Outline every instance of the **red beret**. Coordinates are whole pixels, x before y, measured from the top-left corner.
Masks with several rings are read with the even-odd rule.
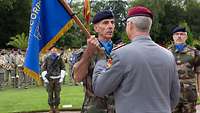
[[[128,18],[136,16],[146,16],[151,18],[152,19],[153,19],[153,15],[150,9],[147,8],[142,6],[137,6],[130,8],[128,11]]]

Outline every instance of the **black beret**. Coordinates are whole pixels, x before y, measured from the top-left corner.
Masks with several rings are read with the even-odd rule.
[[[58,48],[56,46],[56,44],[54,44],[47,50],[50,50],[54,48]]]
[[[172,33],[173,34],[177,32],[186,32],[186,31],[185,27],[181,27],[177,26],[178,27],[173,28]]]
[[[113,19],[114,17],[114,15],[112,11],[110,10],[103,10],[105,11],[101,11],[96,14],[93,19],[92,23],[95,24],[99,22],[104,19]]]

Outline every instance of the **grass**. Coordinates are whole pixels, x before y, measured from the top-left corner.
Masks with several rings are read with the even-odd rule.
[[[34,87],[27,89],[18,89],[9,87],[5,88],[2,90],[0,90],[0,113],[20,112],[37,111],[45,111],[49,110],[48,101],[47,103],[48,96],[46,90],[43,86],[39,86],[39,87],[34,86]],[[65,83],[68,85],[62,85],[61,96],[61,100],[59,108],[62,108],[63,105],[72,105],[72,108],[70,109],[80,109],[82,105],[84,92],[83,91],[82,85],[78,86],[68,86],[74,84],[70,82],[70,81],[68,73],[69,71],[69,66],[70,65],[66,64],[66,68],[67,74],[65,79]]]
[[[0,113],[18,112],[27,111],[35,111],[48,110],[49,108],[48,104],[47,103],[47,93],[44,87],[33,87],[35,88],[23,89],[5,89],[1,91],[0,92]],[[60,107],[61,109],[63,105],[72,105],[72,108],[81,108],[81,107],[83,100],[83,90],[81,86],[70,86],[64,85],[63,87],[62,85],[61,98],[61,102]]]
[[[40,86],[41,87],[37,87],[26,89],[20,89],[8,88],[1,91],[0,92],[0,113],[20,112],[37,111],[46,111],[50,108],[49,107],[47,103],[47,93],[44,87]],[[61,102],[60,107],[61,109],[63,105],[72,105],[72,109],[80,109],[83,101],[83,90],[82,86],[70,86],[64,85],[63,87],[62,85],[61,98]],[[198,99],[197,103],[200,104],[200,99]]]

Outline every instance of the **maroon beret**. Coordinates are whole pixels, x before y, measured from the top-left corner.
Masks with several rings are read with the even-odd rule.
[[[153,15],[150,9],[147,8],[142,6],[137,6],[130,8],[128,11],[128,18],[136,16],[142,16],[151,17],[149,18],[153,19]]]

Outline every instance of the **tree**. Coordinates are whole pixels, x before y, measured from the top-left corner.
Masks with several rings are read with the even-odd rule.
[[[190,26],[191,31],[193,35],[193,38],[200,40],[200,34],[199,30],[200,22],[200,14],[199,16],[200,8],[200,3],[198,2],[196,1],[198,0],[187,0],[185,1],[186,9],[186,15],[187,13],[186,20],[187,21],[189,28]]]
[[[179,23],[184,22],[185,17],[185,13],[183,5],[184,5],[184,0],[136,0],[130,3],[134,6],[137,5],[139,5],[145,6],[151,9],[153,13],[154,17],[153,19],[153,23],[151,31],[151,36],[154,41],[160,44],[165,46],[165,44],[171,39],[168,37],[171,37],[171,29],[177,25],[179,25]]]
[[[168,0],[165,5],[163,11],[164,12],[166,13],[162,16],[161,16],[159,21],[161,25],[161,30],[159,35],[160,35],[161,42],[165,43],[171,40],[172,37],[170,36],[172,35],[171,32],[173,31],[171,31],[174,27],[179,25],[181,23],[185,22],[185,13],[184,9],[181,5],[180,3],[179,5],[177,1],[181,2],[179,1],[181,0]]]
[[[152,10],[154,15],[153,24],[151,31],[151,36],[154,41],[161,44],[167,44],[171,39],[171,29],[177,25],[184,23],[187,25],[190,30],[190,36],[195,40],[199,40],[200,36],[199,28],[200,24],[200,17],[199,13],[200,9],[200,3],[195,0],[134,0],[130,2],[123,0],[108,1],[104,0],[98,1],[100,0],[91,0],[91,20],[98,11],[105,9],[109,9],[114,11],[116,22],[116,27],[113,40],[118,39],[115,37],[122,37],[124,42],[128,42],[127,36],[125,30],[125,26],[124,21],[126,17],[128,8],[136,5],[140,5],[148,7]],[[23,32],[28,35],[29,25],[29,21],[31,9],[31,0],[0,0],[0,32],[0,36],[1,40],[0,44],[0,48],[11,47],[6,45],[10,40],[10,37]],[[58,42],[59,46],[72,47],[80,47],[86,44],[86,36],[75,23],[70,30],[65,33]],[[78,16],[81,21],[85,24],[83,15],[82,14],[83,6],[83,2],[78,2],[73,0],[71,7],[76,15]],[[91,30],[91,34],[95,34],[93,29],[93,25],[91,22],[90,26]]]
[[[0,48],[7,48],[6,43],[8,43],[10,39],[9,38],[14,35],[17,34],[21,33],[23,32],[28,33],[29,25],[29,21],[31,6],[31,0],[1,0],[0,3],[0,26],[0,38],[1,36]]]
[[[13,37],[10,37],[11,41],[8,41],[10,42],[6,44],[12,46],[14,46],[12,47],[18,48],[22,50],[26,50],[26,49],[28,46],[28,38],[25,34],[25,33],[20,34],[22,35],[19,34]]]
[[[5,9],[8,11],[14,8],[13,7],[13,6],[16,2],[16,0],[1,0],[0,3],[0,7],[1,11],[2,9],[6,10]]]

